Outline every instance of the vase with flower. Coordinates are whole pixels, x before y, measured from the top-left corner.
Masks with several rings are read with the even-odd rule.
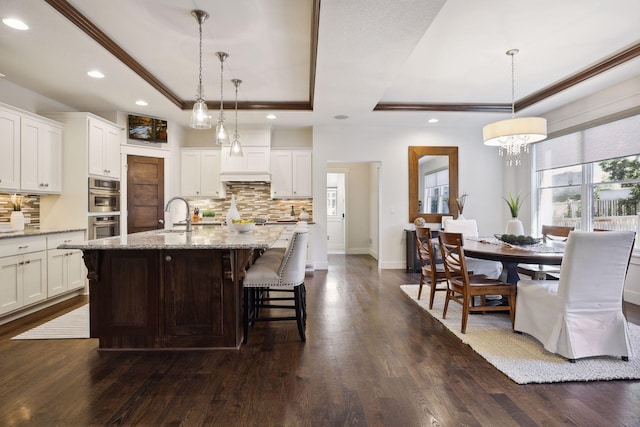
[[[467,196],[469,196],[465,193],[464,193],[456,199],[456,205],[458,213],[457,218],[457,219],[461,220],[465,219],[463,215],[463,212]]]
[[[12,207],[12,211],[10,216],[10,220],[11,228],[15,231],[20,231],[24,230],[24,223],[25,225],[24,215],[22,211],[23,197],[22,195],[14,194],[11,197]]]
[[[524,228],[522,222],[518,219],[519,211],[523,203],[523,200],[519,194],[514,198],[511,194],[507,197],[503,197],[509,208],[512,218],[508,221],[505,233],[507,234],[520,235],[524,235]]]

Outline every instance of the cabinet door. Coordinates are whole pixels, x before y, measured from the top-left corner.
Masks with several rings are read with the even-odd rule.
[[[106,125],[103,123],[92,118],[89,118],[89,133],[88,131],[89,138],[88,144],[89,158],[89,166],[88,168],[89,174],[104,176],[106,168],[104,166],[104,155],[106,139]]]
[[[200,151],[183,151],[181,154],[181,194],[184,196],[200,196]]]
[[[7,190],[18,190],[20,186],[20,116],[8,110],[0,109],[0,189]]]
[[[20,277],[20,270],[19,262],[21,262],[21,256],[0,257],[0,315],[17,309],[23,306],[23,293],[22,283]]]
[[[271,151],[271,198],[284,197],[290,197],[292,193],[292,178],[291,155],[291,151]]]
[[[30,191],[39,192],[42,188],[38,174],[39,150],[38,145],[41,138],[41,130],[37,122],[27,118],[22,118],[21,125],[21,189],[25,191]]]
[[[85,286],[86,268],[83,260],[82,251],[78,250],[71,251],[67,251],[65,262],[66,264],[66,274],[67,290],[71,291],[72,290],[81,288]]]
[[[201,151],[200,162],[200,183],[201,195],[204,196],[221,198],[226,196],[224,184],[220,181],[220,151],[216,150]]]
[[[52,250],[48,250],[48,257],[47,268],[48,272],[47,281],[47,294],[49,298],[60,294],[67,290],[65,276],[65,258],[66,251],[62,250],[54,249]]]
[[[42,191],[49,193],[61,193],[62,189],[62,129],[48,124],[43,124],[41,128],[41,140],[38,147],[38,168],[40,180],[42,184]]]
[[[269,147],[243,147],[243,156],[246,160],[246,171],[253,173],[270,173],[270,152]]]
[[[35,303],[46,299],[47,295],[46,262],[46,252],[42,251],[23,255],[22,278],[24,305]]]
[[[106,126],[106,138],[104,148],[104,164],[105,174],[110,177],[116,179],[120,179],[120,140],[121,130],[112,126]]]
[[[312,162],[311,151],[292,151],[292,184],[293,188],[292,197],[312,197]]]

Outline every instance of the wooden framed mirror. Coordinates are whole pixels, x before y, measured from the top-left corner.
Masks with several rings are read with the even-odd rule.
[[[458,147],[440,146],[408,146],[409,192],[409,221],[413,222],[418,216],[424,218],[427,223],[441,223],[442,217],[444,215],[457,217],[456,200],[458,196]]]

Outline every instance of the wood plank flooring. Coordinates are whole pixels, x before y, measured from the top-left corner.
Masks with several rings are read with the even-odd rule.
[[[517,386],[407,298],[398,286],[419,281],[419,275],[397,270],[378,271],[374,260],[367,256],[330,255],[330,270],[317,272],[306,281],[308,310],[307,343],[300,343],[295,322],[260,323],[251,329],[248,343],[238,351],[98,352],[96,340],[9,340],[12,336],[83,304],[86,296],[0,328],[0,425],[71,426],[115,425],[256,426],[519,426],[556,425],[585,426],[640,425],[640,381],[621,381]],[[640,324],[640,306],[626,305],[628,320]]]

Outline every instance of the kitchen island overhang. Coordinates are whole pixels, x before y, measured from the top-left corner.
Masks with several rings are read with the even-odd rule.
[[[282,227],[257,227],[248,233],[236,233],[224,227],[214,226],[195,229],[191,232],[172,230],[159,230],[60,246],[64,248],[82,249],[89,280],[90,336],[99,339],[99,349],[125,350],[212,349],[238,349],[242,340],[242,278],[246,269],[261,250],[268,248],[279,238]]]

